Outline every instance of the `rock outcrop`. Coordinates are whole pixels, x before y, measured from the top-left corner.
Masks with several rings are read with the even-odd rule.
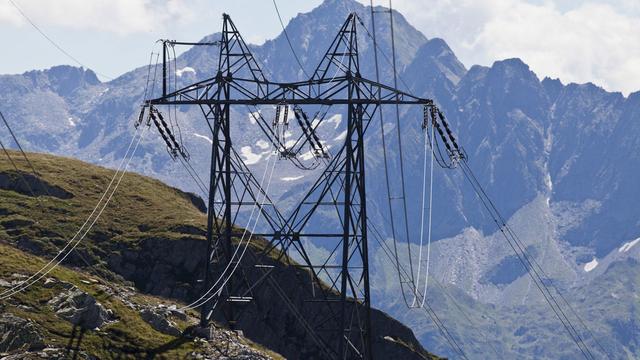
[[[114,320],[112,311],[107,309],[99,303],[90,295],[74,287],[69,290],[61,293],[47,303],[54,309],[58,316],[74,324],[86,329],[95,329],[110,321]]]
[[[193,359],[220,359],[225,360],[229,359],[254,360],[268,360],[273,358],[266,353],[258,351],[246,344],[241,335],[237,332],[218,327],[213,326],[204,334],[201,332],[205,329],[193,327],[186,330],[186,336],[195,336],[195,342],[205,345],[207,351],[203,353],[192,353]]]
[[[267,347],[290,359],[323,359],[323,351],[301,324],[295,313],[289,308],[281,297],[285,294],[292,305],[300,311],[305,319],[313,319],[327,308],[316,302],[308,302],[312,296],[309,283],[300,284],[305,279],[309,280],[309,274],[299,267],[286,265],[267,256],[261,257],[255,248],[251,248],[241,262],[249,283],[260,284],[253,289],[253,300],[242,306],[241,315],[235,325],[237,329],[241,329],[246,337]],[[137,246],[136,251],[124,248],[119,251],[120,256],[112,256],[108,259],[111,270],[134,282],[138,288],[155,295],[170,297],[189,302],[198,297],[201,286],[196,280],[202,278],[203,258],[193,254],[205,254],[206,241],[188,238],[179,240],[157,239],[143,239]],[[374,353],[385,359],[430,359],[432,355],[425,350],[409,328],[381,311],[372,308],[371,312],[372,334],[372,348]],[[147,313],[148,322],[158,331],[166,325],[158,314]],[[275,267],[267,280],[261,278],[263,273],[255,268],[256,264]],[[221,273],[223,264],[214,262],[214,273]],[[274,289],[274,283],[278,283],[279,290]],[[225,319],[219,318],[215,319],[223,323]]]
[[[167,308],[163,307],[147,307],[149,308],[142,309],[140,313],[142,319],[150,325],[156,330],[163,333],[174,336],[178,336],[182,333],[176,326],[176,325],[170,318],[172,315],[172,311]]]
[[[44,346],[44,340],[36,325],[32,322],[9,313],[4,313],[0,315],[0,353],[18,350],[31,350],[42,349]]]

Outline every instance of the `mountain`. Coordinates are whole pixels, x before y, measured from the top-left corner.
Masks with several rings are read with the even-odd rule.
[[[563,84],[559,79],[541,79],[520,59],[501,59],[488,67],[476,65],[466,69],[443,39],[425,37],[396,12],[394,20],[401,88],[436,100],[468,155],[469,165],[497,206],[553,282],[566,295],[598,337],[607,341],[606,347],[616,358],[640,356],[636,336],[635,288],[616,285],[633,283],[636,276],[638,221],[640,191],[634,181],[639,171],[640,91],[626,96],[606,91],[594,84]],[[460,171],[437,169],[434,176],[432,273],[444,286],[433,290],[434,308],[470,353],[522,358],[579,358],[579,354],[565,336],[557,342],[559,324],[496,228]],[[148,69],[145,65],[107,83],[97,83],[91,70],[70,68],[0,76],[0,107],[27,149],[71,156],[101,165],[115,167],[124,154],[134,133],[132,126],[144,96]],[[370,26],[370,10],[356,1],[327,0],[310,12],[296,16],[287,26],[287,32],[306,72],[311,73],[348,12],[357,11],[366,26]],[[374,304],[405,320],[428,348],[440,354],[454,355],[433,325],[403,306],[394,270],[377,244],[372,243],[376,266],[372,267]],[[418,250],[424,135],[419,111],[400,109],[410,231],[415,265]],[[366,136],[368,215],[389,241],[390,231],[379,122],[376,118]],[[202,193],[178,162],[171,162],[157,134],[146,134],[131,165],[132,169],[188,191]],[[203,177],[208,173],[210,132],[198,110],[179,107],[171,110],[172,124],[191,154],[191,163]],[[290,51],[284,33],[260,46],[250,46],[269,79],[292,81],[306,78]],[[176,66],[170,68],[170,90],[212,76],[217,62],[217,48],[193,47],[178,57]],[[250,120],[234,122],[232,130],[237,148],[258,178],[266,170],[269,150],[262,147],[260,131],[252,124],[246,109],[233,109],[232,118]],[[284,210],[291,208],[320,171],[301,171],[280,163],[269,192]],[[392,68],[385,58],[391,55],[387,15],[380,12],[376,17],[382,82],[392,83]],[[332,109],[319,128],[319,136],[333,149],[341,144],[343,109]],[[399,172],[399,156],[394,108],[383,112],[391,175]],[[363,77],[375,78],[371,37],[360,26],[358,36]],[[401,191],[398,177],[392,177],[392,194]],[[158,95],[158,81],[146,90],[147,96]],[[461,314],[452,298],[466,311],[474,326]],[[325,250],[321,244],[311,244],[319,255]],[[10,143],[8,134],[0,132],[3,143]],[[215,33],[203,39],[214,40],[220,35]],[[272,116],[273,109],[264,109],[265,116]],[[592,289],[600,291],[594,296],[587,296]],[[400,255],[408,263],[405,249]]]
[[[196,254],[206,254],[206,216],[201,198],[168,186],[157,180],[131,173],[124,173],[116,182],[120,188],[106,204],[92,227],[83,227],[86,238],[79,240],[75,251],[41,281],[0,303],[0,354],[9,353],[12,359],[34,358],[41,352],[69,357],[90,358],[130,357],[189,358],[216,358],[281,359],[320,359],[324,353],[299,321],[299,315],[311,322],[318,311],[327,311],[320,303],[307,304],[311,290],[300,285],[299,278],[308,279],[308,273],[293,263],[259,255],[266,244],[264,239],[254,238],[238,261],[252,286],[252,301],[244,306],[233,331],[221,327],[222,319],[216,319],[215,335],[211,343],[197,340],[198,309],[184,309],[185,305],[200,296],[205,258]],[[67,158],[31,153],[29,159],[38,172],[35,176],[26,161],[17,161],[18,173],[7,159],[0,160],[0,271],[0,289],[4,291],[39,270],[51,257],[68,244],[96,203],[103,203],[101,195],[112,183],[114,171]],[[439,359],[422,348],[410,329],[378,310],[371,309],[372,350],[382,358]],[[272,267],[267,280],[254,269],[260,267]],[[222,273],[223,262],[213,261],[217,273]],[[20,153],[10,152],[16,160]]]

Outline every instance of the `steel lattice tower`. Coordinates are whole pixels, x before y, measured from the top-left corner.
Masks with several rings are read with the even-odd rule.
[[[357,37],[357,14],[351,13],[341,28],[309,80],[281,84],[269,81],[228,15],[224,14],[217,72],[215,76],[169,93],[166,87],[166,64],[163,65],[163,96],[146,102],[148,108],[165,105],[192,105],[200,107],[212,133],[211,161],[208,206],[205,290],[211,286],[215,277],[210,268],[216,242],[218,254],[225,263],[233,262],[233,237],[239,235],[232,225],[241,208],[258,206],[271,231],[260,234],[270,242],[262,254],[284,259],[289,251],[295,251],[303,263],[294,265],[308,270],[314,291],[307,301],[321,304],[322,310],[311,313],[305,320],[305,327],[324,348],[323,357],[338,359],[372,359],[371,342],[370,292],[365,175],[365,153],[364,136],[372,118],[385,105],[416,105],[428,108],[434,108],[432,100],[417,97],[389,86],[363,78],[360,74]],[[287,218],[281,214],[234,149],[230,129],[230,107],[237,106],[281,105],[302,107],[306,105],[345,106],[347,114],[346,138],[344,143],[326,163],[326,168]],[[233,328],[241,310],[233,300],[250,293],[254,286],[246,281],[246,271],[258,271],[244,268],[227,282],[218,301],[222,306],[216,308]],[[310,239],[333,250],[332,255],[339,260],[339,265],[313,263],[302,244],[301,239]],[[321,228],[309,224],[321,209],[333,210],[341,222],[340,228]],[[276,149],[287,149],[261,114],[257,123]],[[211,316],[211,301],[201,307],[201,323],[206,326]],[[294,156],[284,156],[291,162],[300,161]]]

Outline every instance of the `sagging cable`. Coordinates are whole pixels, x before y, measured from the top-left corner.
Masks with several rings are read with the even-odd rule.
[[[429,192],[427,240],[427,248],[425,272],[424,284],[422,297],[422,301],[418,300],[420,289],[420,277],[421,275],[424,233],[426,187],[427,169],[427,159],[428,145],[434,142],[434,131],[428,132],[423,122],[424,137],[423,166],[422,197],[420,221],[420,242],[417,273],[416,281],[416,285],[412,307],[423,308],[425,304],[429,282],[430,258],[431,246],[432,226],[433,193],[434,171],[434,152],[430,150],[430,169]],[[427,137],[431,137],[430,141]]]

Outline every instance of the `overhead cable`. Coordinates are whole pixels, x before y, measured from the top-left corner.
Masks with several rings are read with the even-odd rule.
[[[50,43],[57,49],[67,57],[74,62],[84,68],[91,69],[86,66],[76,58],[63,48],[59,45],[42,30],[35,22],[30,19],[22,9],[18,6],[14,0],[8,0],[12,5],[29,24],[36,30]],[[113,80],[114,78],[110,76],[94,71],[97,74],[108,80]]]
[[[136,137],[133,137],[126,154],[101,197],[91,213],[76,233],[54,258],[53,258],[42,268],[37,272],[18,284],[0,293],[0,300],[3,300],[27,289],[52,271],[63,262],[85,237],[99,218],[115,193],[122,180],[131,160],[133,157],[144,134],[144,129],[142,133],[138,138],[128,160],[127,157]],[[104,200],[108,193],[110,195]],[[97,216],[93,217],[94,213]],[[67,252],[70,245],[71,247]]]

